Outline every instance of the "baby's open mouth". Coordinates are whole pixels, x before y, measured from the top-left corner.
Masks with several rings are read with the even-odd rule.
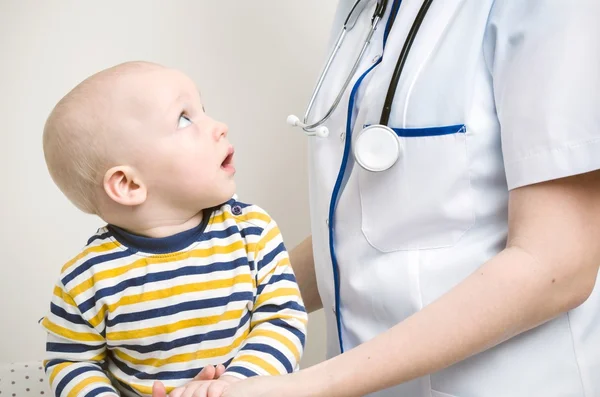
[[[221,164],[221,169],[222,169],[229,172],[235,172],[235,169],[233,163],[234,150],[231,146],[228,151],[227,155]]]
[[[221,167],[223,167],[223,168],[228,166],[231,165],[233,157],[233,153],[230,154],[229,153],[223,162],[222,161]]]

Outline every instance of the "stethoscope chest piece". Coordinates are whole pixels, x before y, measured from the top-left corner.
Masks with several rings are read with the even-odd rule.
[[[400,145],[396,133],[389,127],[382,125],[371,125],[362,130],[359,134],[354,143],[354,156],[357,163],[367,171],[378,172],[384,171],[392,167],[397,161],[400,155]]]

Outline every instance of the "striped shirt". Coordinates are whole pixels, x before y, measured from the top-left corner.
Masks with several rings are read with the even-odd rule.
[[[48,334],[45,368],[55,396],[97,396],[106,394],[151,395],[153,380],[161,380],[169,391],[188,382],[206,365],[226,364],[226,374],[240,378],[290,373],[297,369],[305,343],[307,316],[280,232],[275,222],[259,207],[240,203],[234,198],[218,208],[206,212],[202,224],[196,228],[170,237],[155,239],[135,236],[111,225],[99,229],[80,254],[66,264],[54,289],[50,311],[40,322]]]

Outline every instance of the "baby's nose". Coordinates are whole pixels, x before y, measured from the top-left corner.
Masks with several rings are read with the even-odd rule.
[[[217,122],[214,127],[213,130],[214,139],[218,141],[219,140],[225,137],[227,137],[228,131],[228,127],[226,124]]]

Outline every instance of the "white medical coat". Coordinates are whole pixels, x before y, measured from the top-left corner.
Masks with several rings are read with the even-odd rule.
[[[364,125],[378,123],[391,76],[404,41],[421,4],[421,0],[403,0],[384,49],[384,30],[392,8],[391,3],[340,106],[328,122],[329,138],[310,138],[310,197],[314,252],[319,290],[326,310],[329,357],[340,353],[336,313],[336,289],[339,294],[340,331],[345,351],[369,340],[403,320],[445,293],[504,248],[507,236],[507,206],[509,189],[600,169],[600,0],[435,0],[417,36],[398,86],[389,125],[396,130],[402,154],[392,169],[378,173],[367,172],[353,162],[352,141]],[[537,328],[445,370],[376,394],[380,397],[517,397],[600,396],[600,284],[583,305]],[[337,94],[352,65],[368,29],[374,4],[373,0],[349,34],[317,100],[311,119],[323,115]],[[341,0],[332,34],[337,35],[354,1]],[[333,283],[339,270],[339,289]]]

